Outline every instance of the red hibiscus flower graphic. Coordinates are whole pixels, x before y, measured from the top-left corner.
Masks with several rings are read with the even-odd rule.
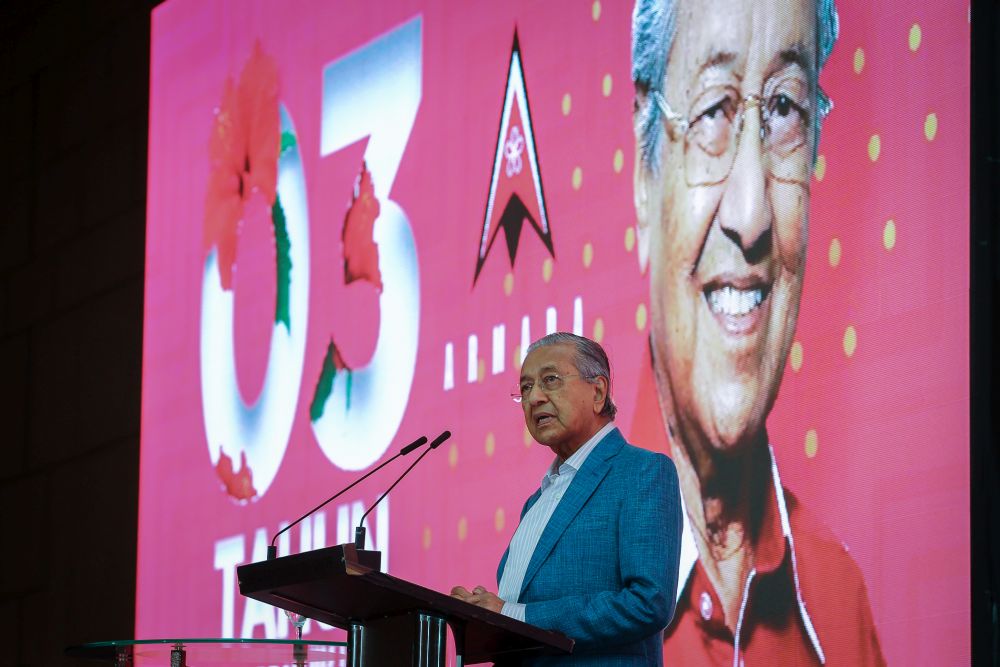
[[[206,252],[217,247],[221,284],[224,289],[232,289],[232,275],[236,257],[238,230],[244,216],[244,206],[253,195],[260,194],[270,207],[275,201],[280,140],[280,126],[278,92],[278,70],[275,61],[264,53],[257,42],[234,87],[232,78],[226,80],[221,103],[216,112],[208,147],[211,166],[206,198],[203,242]]]
[[[247,464],[246,453],[241,451],[240,460],[240,469],[235,471],[232,459],[222,451],[221,446],[219,450],[220,455],[216,467],[216,472],[228,494],[238,501],[247,501],[256,496],[257,491],[253,486],[252,472]]]
[[[381,293],[382,285],[379,263],[378,245],[373,238],[373,228],[380,211],[380,204],[375,195],[371,174],[364,162],[356,182],[351,204],[345,219],[342,235],[344,254],[344,269],[345,285],[358,280],[368,281]]]

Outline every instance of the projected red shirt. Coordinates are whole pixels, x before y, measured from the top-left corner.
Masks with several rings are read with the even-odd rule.
[[[698,558],[692,524],[685,511],[680,587],[675,615],[664,634],[664,663],[712,667],[720,665],[765,665],[770,664],[883,666],[884,662],[862,574],[842,543],[782,485],[773,452],[769,452],[769,462],[759,530],[754,545],[755,561],[741,599],[739,615],[728,623],[716,589]],[[641,380],[637,424],[633,431],[636,441],[656,451],[669,451],[658,414],[652,375],[648,371]]]

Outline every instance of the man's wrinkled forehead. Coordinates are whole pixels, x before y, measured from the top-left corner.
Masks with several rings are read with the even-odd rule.
[[[805,76],[815,79],[817,67],[816,36],[816,7],[813,0],[724,0],[708,3],[690,0],[680,3],[676,37],[671,47],[667,78],[680,78],[679,85],[691,85],[699,79],[713,73],[731,74],[740,79],[756,73],[763,76],[788,67],[796,68]]]

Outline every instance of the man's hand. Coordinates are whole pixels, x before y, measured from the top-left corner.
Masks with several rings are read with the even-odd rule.
[[[491,592],[481,586],[476,586],[471,592],[461,586],[457,586],[452,589],[451,596],[469,603],[495,612],[500,613],[504,605],[504,601]]]

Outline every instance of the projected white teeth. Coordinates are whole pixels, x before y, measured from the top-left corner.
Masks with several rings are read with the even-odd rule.
[[[737,316],[746,315],[761,304],[764,295],[762,289],[741,290],[728,286],[713,290],[708,295],[708,303],[713,313],[730,316]]]

